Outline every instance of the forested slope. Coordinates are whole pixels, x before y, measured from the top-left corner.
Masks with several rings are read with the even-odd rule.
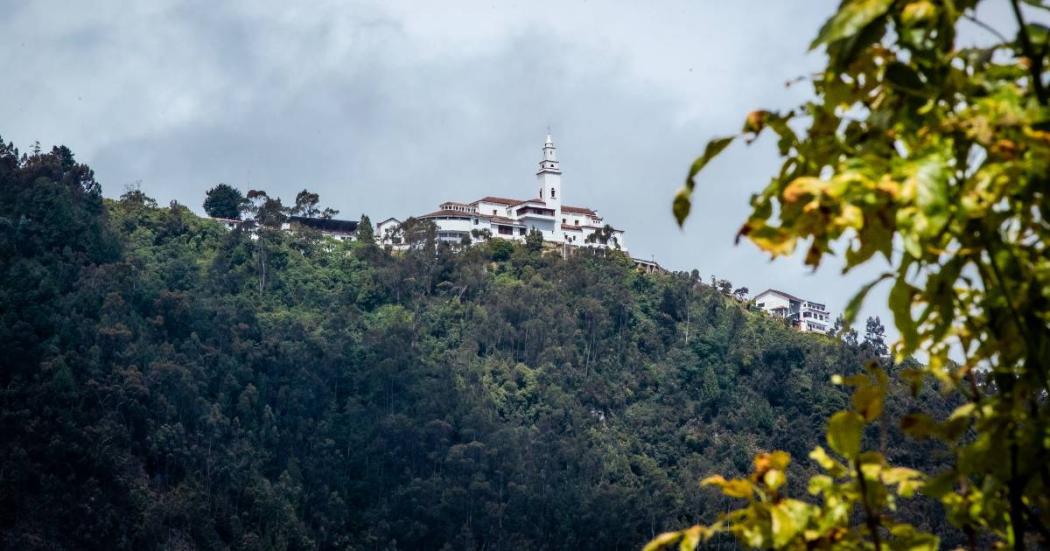
[[[746,472],[755,451],[778,448],[792,452],[796,485],[810,469],[807,453],[822,437],[826,417],[845,405],[847,394],[829,383],[832,373],[854,373],[882,347],[877,335],[863,342],[800,334],[684,274],[641,275],[621,256],[578,255],[566,259],[516,246],[508,256],[488,245],[457,251],[424,243],[418,250],[395,256],[369,245],[336,243],[310,234],[230,232],[178,205],[158,208],[139,192],[105,202],[90,171],[63,148],[25,158],[8,145],[0,151],[0,428],[0,530],[5,548],[424,549],[637,549],[658,531],[715,515],[729,504],[696,483],[704,474]],[[885,438],[891,458],[904,464],[937,461],[937,449],[905,441],[888,425]],[[913,513],[942,528],[936,508],[916,502]],[[900,399],[888,404],[893,417],[902,414]]]

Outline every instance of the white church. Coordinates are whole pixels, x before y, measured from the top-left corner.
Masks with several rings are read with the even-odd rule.
[[[441,204],[438,210],[415,218],[431,221],[436,225],[439,240],[461,244],[467,236],[472,241],[494,238],[522,241],[531,230],[539,231],[545,241],[559,245],[615,249],[626,252],[623,230],[611,227],[594,209],[563,204],[562,175],[553,140],[548,134],[537,174],[537,197],[523,200],[489,196],[467,203],[449,201]],[[389,218],[376,225],[376,237],[386,243],[394,245],[399,243],[400,220]]]

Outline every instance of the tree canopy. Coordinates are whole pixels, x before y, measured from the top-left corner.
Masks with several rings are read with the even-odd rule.
[[[542,254],[497,238],[462,250],[437,243],[425,224],[407,233],[420,241],[401,255],[370,246],[273,230],[269,222],[229,229],[175,204],[158,209],[154,200],[134,194],[104,201],[92,173],[64,148],[26,156],[5,145],[0,148],[0,340],[5,346],[0,382],[0,547],[17,549],[90,548],[127,549],[636,549],[659,532],[726,509],[726,500],[695,487],[697,472],[747,473],[751,457],[767,443],[799,456],[819,441],[820,420],[847,405],[850,395],[828,382],[834,372],[855,376],[874,355],[873,344],[797,333],[685,273],[641,274],[619,253]],[[901,430],[887,429],[887,458],[926,469],[944,463],[946,449],[936,442],[905,445]],[[935,502],[919,499],[900,504],[927,530],[952,532]],[[909,385],[890,382],[884,408],[890,418],[906,415]],[[925,408],[945,416],[954,404],[924,389]],[[282,213],[278,200],[256,191],[252,207]],[[785,486],[794,492],[805,489],[796,479]]]
[[[243,194],[237,189],[227,184],[221,183],[207,191],[203,207],[208,215],[216,218],[239,219],[245,206],[246,200]]]

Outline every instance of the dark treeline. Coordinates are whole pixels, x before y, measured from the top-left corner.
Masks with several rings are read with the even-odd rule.
[[[636,549],[661,530],[711,518],[731,504],[696,483],[707,473],[747,473],[755,451],[785,448],[794,458],[792,485],[800,489],[811,470],[808,451],[821,440],[826,417],[846,404],[847,393],[829,383],[832,374],[855,372],[884,352],[880,326],[842,340],[798,333],[685,274],[639,275],[623,256],[576,255],[568,259],[496,241],[456,252],[426,240],[416,249],[397,256],[365,243],[340,243],[306,232],[228,230],[176,204],[161,208],[138,190],[115,201],[104,200],[91,171],[64,148],[26,156],[7,145],[0,149],[0,478],[0,542],[10,549]],[[933,446],[906,442],[890,427],[875,435],[894,462],[930,466],[941,453]],[[908,515],[946,532],[937,508],[917,499]],[[887,408],[895,418],[904,413],[900,390]]]

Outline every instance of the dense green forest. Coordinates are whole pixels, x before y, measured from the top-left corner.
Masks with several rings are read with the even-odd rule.
[[[0,542],[10,549],[636,549],[662,530],[716,516],[733,504],[696,482],[708,473],[747,473],[754,453],[779,447],[793,454],[793,485],[812,472],[807,453],[822,437],[826,418],[848,402],[847,391],[830,383],[832,374],[858,372],[868,360],[886,363],[880,325],[874,319],[863,336],[847,330],[840,338],[800,334],[687,273],[641,275],[621,254],[562,256],[498,241],[457,251],[424,239],[414,250],[395,255],[367,243],[341,243],[307,232],[228,230],[176,203],[164,208],[134,189],[117,200],[104,199],[91,171],[64,148],[24,156],[8,144],[0,149],[0,466]],[[904,440],[891,422],[867,436],[897,464],[932,467],[944,457],[934,444]],[[904,504],[910,517],[953,540],[937,505],[919,498]],[[906,388],[897,388],[887,408],[890,420],[904,415]],[[926,410],[951,411],[936,394],[926,391]]]

